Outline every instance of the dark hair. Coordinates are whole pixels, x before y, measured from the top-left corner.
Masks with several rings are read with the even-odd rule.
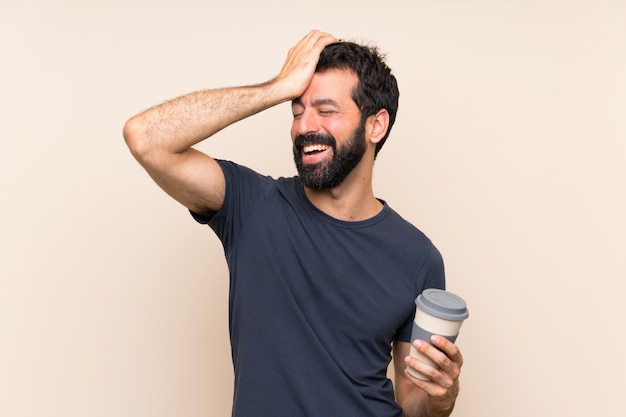
[[[385,57],[376,47],[361,45],[351,42],[342,41],[338,43],[327,45],[322,52],[315,72],[323,72],[333,69],[349,69],[357,75],[359,81],[356,88],[352,93],[352,98],[360,109],[363,121],[370,116],[375,114],[381,109],[386,109],[389,115],[389,124],[386,134],[377,144],[375,151],[375,156],[379,152],[387,138],[395,121],[399,98],[399,92],[396,79],[385,62]]]

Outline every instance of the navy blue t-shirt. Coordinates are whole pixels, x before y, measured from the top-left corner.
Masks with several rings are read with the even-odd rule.
[[[389,417],[402,415],[394,399],[393,386],[386,373],[391,357],[391,341],[409,341],[415,308],[414,300],[425,288],[444,288],[444,269],[441,255],[425,235],[401,217],[387,205],[374,217],[364,221],[348,222],[333,218],[320,211],[308,200],[298,177],[273,179],[231,162],[219,161],[226,178],[226,193],[222,208],[209,219],[193,214],[197,221],[209,224],[223,243],[230,274],[229,323],[235,378],[233,417]]]

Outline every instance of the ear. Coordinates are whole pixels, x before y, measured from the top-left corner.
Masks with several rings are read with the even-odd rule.
[[[375,144],[379,142],[384,137],[387,132],[389,124],[389,115],[386,109],[381,109],[374,115],[368,117],[367,124],[367,132],[369,135],[369,141]]]

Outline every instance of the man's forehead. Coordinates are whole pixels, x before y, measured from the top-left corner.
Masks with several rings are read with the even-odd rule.
[[[346,100],[352,101],[352,93],[357,84],[358,80],[356,76],[352,71],[343,69],[334,69],[315,74],[302,96],[297,98],[292,101],[292,105],[304,105],[304,104],[317,106],[322,105],[337,105]]]

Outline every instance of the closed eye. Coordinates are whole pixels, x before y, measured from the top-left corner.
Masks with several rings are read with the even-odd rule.
[[[302,115],[304,111],[304,107],[302,104],[300,99],[295,99],[292,103],[292,114],[294,119],[298,118]]]

